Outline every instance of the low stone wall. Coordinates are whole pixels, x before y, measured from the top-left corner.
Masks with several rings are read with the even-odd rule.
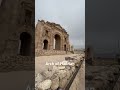
[[[59,55],[70,54],[70,52],[63,51],[59,50],[37,50],[36,48],[36,51],[35,56],[39,56],[50,55]]]
[[[34,63],[35,65],[34,61],[34,57],[26,56],[0,56],[0,72],[6,72],[13,71],[26,70],[34,70]]]

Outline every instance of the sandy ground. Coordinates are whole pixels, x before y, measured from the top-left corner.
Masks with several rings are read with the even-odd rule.
[[[46,65],[46,62],[52,63],[50,62],[56,63],[57,62],[61,62],[65,60],[65,57],[70,57],[78,55],[76,54],[70,54],[68,55],[60,55],[46,56],[40,56],[35,58],[35,72],[38,73],[39,73],[45,70],[49,67],[50,67],[50,65]]]
[[[30,90],[32,90],[34,83],[33,81],[34,79],[33,74],[34,76],[34,72],[30,71],[14,71],[14,72],[0,73],[0,90],[27,90],[28,83],[31,88]],[[32,79],[33,77],[33,80],[30,80]]]

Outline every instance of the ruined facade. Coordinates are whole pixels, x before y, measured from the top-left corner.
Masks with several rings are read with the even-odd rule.
[[[52,23],[47,21],[46,23],[44,20],[39,21],[41,20],[38,20],[38,22],[36,26],[35,37],[36,37],[35,40],[35,48],[36,56],[43,55],[51,55],[60,54],[64,54],[69,53],[70,50],[69,37],[68,33],[58,24]]]
[[[1,68],[0,71],[2,71],[5,66],[7,71],[8,67],[10,70],[18,70],[22,68],[27,69],[24,67],[23,66],[28,63],[28,61],[31,61],[34,56],[34,51],[35,47],[34,42],[35,42],[34,37],[35,37],[34,35],[35,31],[34,22],[35,19],[33,18],[35,17],[34,10],[34,0],[1,0],[0,3],[0,42],[0,62],[3,61],[0,64]],[[11,68],[9,68],[10,65]],[[34,63],[34,58],[33,61]],[[30,63],[28,66],[29,67]],[[4,66],[3,68],[1,67]],[[10,64],[7,64],[8,63]],[[7,65],[9,66],[6,66]]]

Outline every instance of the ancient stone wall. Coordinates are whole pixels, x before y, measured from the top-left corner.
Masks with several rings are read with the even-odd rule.
[[[55,54],[60,55],[70,53],[65,51],[52,50],[43,50],[41,51],[37,51],[36,56],[42,55],[40,56],[45,55],[57,55]]]
[[[35,34],[34,28],[35,30],[34,21],[35,20],[34,17],[35,17],[34,10],[34,1],[32,0],[2,0],[0,6],[0,63],[1,69],[0,67],[0,72],[6,71],[23,70],[35,70],[33,69],[32,69],[34,65],[34,61],[35,45],[35,37],[34,32]]]
[[[35,37],[35,51],[38,56],[38,54],[41,55],[45,55],[47,54],[42,52],[47,52],[48,50],[49,55],[60,54],[65,54],[65,52],[70,51],[69,36],[65,30],[58,24],[53,23],[46,21],[48,22],[46,22],[42,20],[40,22],[38,19],[38,22],[36,26]],[[44,51],[45,50],[47,51]]]
[[[24,51],[23,50],[22,48],[25,48],[25,44],[28,44],[23,42],[22,43],[23,39],[21,39],[21,37],[25,39],[28,34],[30,37],[29,39],[31,39],[28,46],[29,48],[29,55],[34,55],[34,21],[33,23],[34,19],[34,1],[32,0],[2,0],[0,8],[0,30],[1,28],[0,37],[0,48],[1,46],[0,51],[0,55],[12,56],[16,55],[16,56],[18,55],[27,56],[20,53]],[[27,39],[26,39],[27,42],[29,40]],[[22,34],[26,34],[26,35],[22,35]],[[22,51],[20,50],[21,48],[22,50]],[[26,52],[27,54],[27,49]],[[27,48],[27,45],[26,46]]]
[[[33,64],[34,65],[35,64],[33,60],[34,60],[34,57],[26,56],[27,57],[21,56],[0,56],[0,65],[1,69],[0,67],[0,72],[7,72],[11,71],[11,69],[15,71],[18,70],[16,71],[21,70],[34,70]]]

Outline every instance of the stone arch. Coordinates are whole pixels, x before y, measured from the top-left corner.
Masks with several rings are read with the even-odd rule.
[[[44,50],[48,50],[48,40],[45,39],[43,42],[43,48]]]
[[[54,37],[54,49],[57,50],[61,50],[61,36],[59,34],[55,34]]]
[[[31,48],[32,38],[30,34],[26,32],[22,32],[20,35],[19,44],[19,54],[25,56],[29,56],[31,53]]]

